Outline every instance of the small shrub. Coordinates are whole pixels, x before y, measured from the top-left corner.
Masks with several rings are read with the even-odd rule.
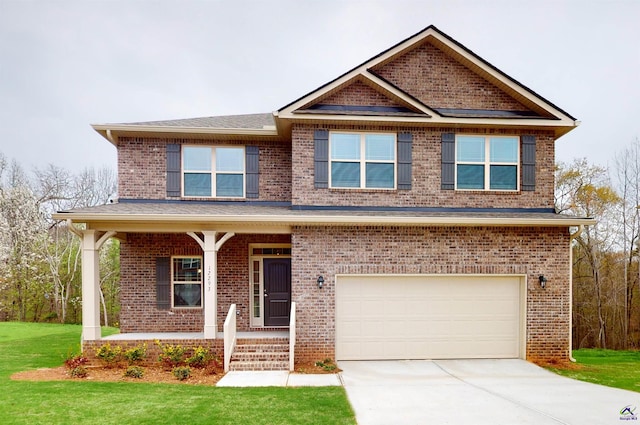
[[[123,356],[127,361],[129,365],[132,365],[143,360],[146,356],[146,351],[147,347],[145,343],[144,345],[139,345],[135,347],[125,350]]]
[[[100,347],[95,350],[96,357],[101,360],[105,363],[107,367],[111,367],[117,363],[121,359],[122,351],[122,347],[119,346],[111,347],[110,343],[106,343]]]
[[[315,366],[319,367],[326,371],[330,372],[335,370],[337,366],[336,365],[331,359],[328,358],[323,361],[316,361]]]
[[[183,362],[183,358],[185,353],[185,348],[180,345],[164,345],[156,340],[156,345],[158,345],[162,352],[159,356],[158,360],[165,366],[174,368]]]
[[[144,370],[142,367],[136,366],[129,366],[125,372],[124,376],[129,377],[140,379],[144,376]]]
[[[188,379],[191,375],[191,371],[190,367],[186,366],[179,366],[174,368],[172,372],[175,377],[179,380],[182,381]]]
[[[86,365],[89,361],[86,357],[81,354],[77,355],[75,355],[70,353],[65,360],[64,365],[70,370],[72,370],[78,367]]]
[[[209,352],[209,350],[200,346],[193,350],[193,354],[186,359],[186,365],[197,368],[204,368],[215,358]]]
[[[87,370],[84,366],[80,365],[71,369],[70,372],[71,377],[76,378],[85,378],[88,374]]]

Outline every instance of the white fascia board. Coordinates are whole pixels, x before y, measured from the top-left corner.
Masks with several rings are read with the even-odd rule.
[[[106,222],[115,223],[183,223],[215,225],[214,224],[230,224],[258,226],[263,225],[326,225],[330,226],[341,225],[396,225],[405,226],[409,225],[426,226],[481,226],[504,227],[534,226],[539,227],[566,227],[586,225],[592,225],[597,222],[592,218],[575,218],[495,217],[415,216],[397,216],[375,215],[360,216],[346,215],[313,215],[309,214],[293,215],[246,215],[238,216],[167,214],[142,215],[106,214],[79,214],[59,213],[52,216],[57,220],[70,219],[76,223]]]
[[[418,102],[409,96],[403,91],[391,85],[385,81],[367,71],[361,74],[362,77],[367,79],[377,85],[393,94],[404,101],[406,103],[414,107],[424,113],[430,116],[438,115],[436,111],[433,110],[428,107],[420,102]]]
[[[453,127],[463,126],[468,127],[476,126],[509,127],[564,128],[577,126],[577,123],[572,120],[561,120],[537,118],[472,118],[444,117],[436,115],[430,117],[361,115],[346,115],[294,113],[281,113],[278,118],[282,119],[312,121],[327,121],[346,122],[350,121],[375,122],[387,122],[391,124],[405,123],[408,124],[433,125]]]
[[[205,127],[151,126],[145,125],[101,124],[91,124],[92,128],[113,143],[112,134],[117,133],[139,132],[146,133],[183,134],[220,135],[257,136],[276,137],[279,135],[275,126],[270,126],[261,129],[243,128],[225,128]]]

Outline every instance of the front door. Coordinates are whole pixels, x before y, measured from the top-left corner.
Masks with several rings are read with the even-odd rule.
[[[263,260],[264,274],[264,326],[288,326],[290,313],[291,299],[291,258],[266,258]]]

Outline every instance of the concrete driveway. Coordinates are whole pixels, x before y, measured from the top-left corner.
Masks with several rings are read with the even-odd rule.
[[[342,377],[347,394],[356,414],[358,425],[389,424],[471,424],[476,425],[495,424],[608,424],[637,423],[640,410],[634,411],[636,406],[640,407],[640,393],[616,389],[582,382],[558,376],[523,360],[502,360],[385,361],[341,361],[337,364],[343,370]],[[621,413],[629,405],[629,410]]]

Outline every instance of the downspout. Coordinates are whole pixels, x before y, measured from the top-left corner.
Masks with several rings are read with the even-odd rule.
[[[575,233],[571,234],[570,235],[569,253],[570,265],[570,288],[569,311],[571,323],[573,320],[573,259],[572,246],[571,242],[575,239],[579,237],[582,233],[584,229],[584,225],[580,225]],[[570,325],[569,334],[569,360],[575,363],[576,359],[572,355],[573,348],[572,345],[572,325]]]

